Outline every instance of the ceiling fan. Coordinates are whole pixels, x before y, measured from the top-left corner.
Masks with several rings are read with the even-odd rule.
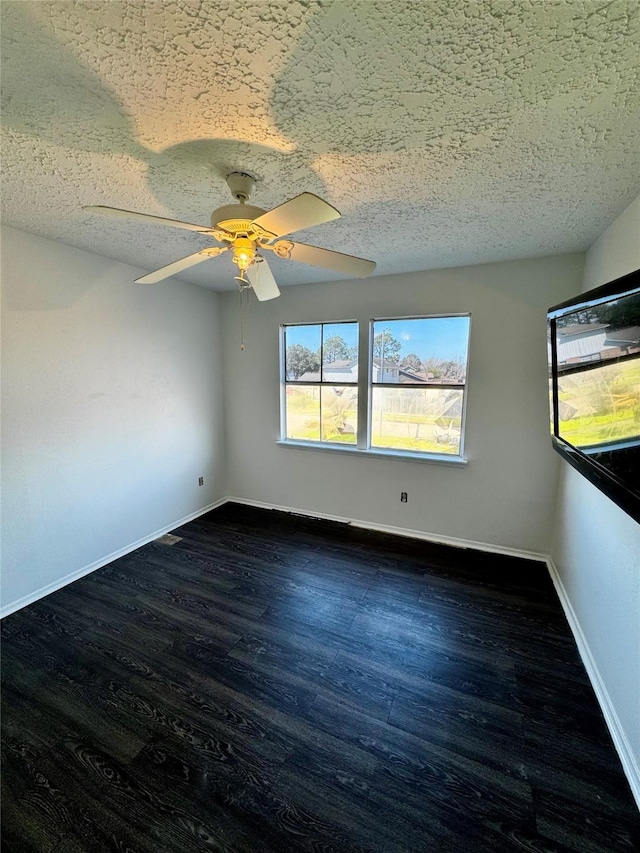
[[[279,257],[329,269],[348,276],[365,277],[374,272],[375,262],[330,250],[278,238],[341,217],[338,210],[314,194],[305,192],[268,211],[247,203],[255,186],[255,179],[247,173],[233,172],[227,178],[227,184],[238,203],[225,205],[215,210],[211,215],[211,228],[156,216],[99,205],[82,207],[87,212],[140,220],[203,233],[222,245],[205,248],[134,280],[141,284],[152,284],[232,249],[234,262],[238,267],[239,275],[235,276],[241,290],[252,288],[260,302],[280,296],[279,289],[262,251],[271,250]]]

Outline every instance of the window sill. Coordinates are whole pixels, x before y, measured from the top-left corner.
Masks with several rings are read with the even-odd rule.
[[[289,440],[279,440],[275,443],[282,447],[324,452],[355,455],[359,457],[386,458],[399,460],[432,464],[437,464],[456,467],[466,466],[469,461],[459,456],[422,453],[413,453],[409,451],[404,451],[380,449],[360,449],[354,446]]]

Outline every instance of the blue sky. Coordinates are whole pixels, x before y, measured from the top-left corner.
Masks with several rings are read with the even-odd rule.
[[[430,358],[445,360],[461,359],[465,362],[466,356],[470,317],[445,317],[439,318],[404,320],[383,320],[374,322],[374,335],[378,334],[387,329],[401,344],[400,359],[411,353],[415,353],[423,361]]]
[[[470,317],[444,317],[442,318],[395,320],[379,320],[374,323],[375,335],[387,329],[401,344],[400,360],[411,352],[417,354],[422,361],[431,358],[450,360],[457,358],[465,360],[469,333]],[[319,350],[321,338],[321,325],[302,326],[287,327],[286,345],[299,344],[314,351]],[[349,347],[357,344],[357,324],[353,323],[343,324],[325,324],[325,339],[336,335],[342,337]]]

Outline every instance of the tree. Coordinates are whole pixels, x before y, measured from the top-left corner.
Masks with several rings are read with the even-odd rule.
[[[332,336],[324,341],[322,350],[323,352],[323,363],[326,365],[341,359],[349,359],[354,357],[353,348],[349,348],[343,338],[339,336]]]
[[[434,380],[439,380],[444,383],[464,383],[465,379],[465,363],[462,357],[457,357],[451,360],[445,360],[432,357],[424,362],[423,366],[426,374],[431,374]]]
[[[419,357],[414,353],[410,353],[403,358],[400,363],[400,367],[404,369],[408,369],[416,372],[421,370],[422,365]]]
[[[581,309],[564,316],[557,319],[556,324],[558,328],[574,325],[584,325],[606,321],[601,319],[598,311],[594,312],[590,307],[585,309]]]
[[[440,378],[442,371],[442,360],[433,357],[426,360],[423,364],[423,368],[426,374],[432,374],[433,378],[436,379]]]
[[[318,354],[299,344],[294,344],[286,348],[286,369],[288,378],[295,380],[299,379],[303,375],[308,372],[318,372],[320,369],[320,362]]]
[[[374,357],[383,358],[388,362],[398,362],[401,348],[401,344],[387,329],[374,337],[373,353]]]
[[[636,326],[640,326],[640,297],[628,297],[616,301],[610,305],[604,305],[599,307],[598,312],[597,321],[603,323],[609,323],[611,331],[615,331]]]
[[[464,383],[465,379],[465,364],[461,358],[441,362],[441,380],[451,383]]]

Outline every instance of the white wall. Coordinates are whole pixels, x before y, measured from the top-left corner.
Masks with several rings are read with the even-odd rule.
[[[64,579],[197,511],[225,495],[220,331],[217,293],[171,280],[150,288],[132,284],[140,270],[6,227],[2,232],[2,606],[4,613]],[[196,485],[203,474],[205,487]]]
[[[451,538],[548,554],[560,459],[552,450],[549,434],[546,308],[579,290],[584,256],[571,255],[318,285],[285,288],[281,298],[265,303],[252,303],[246,325],[246,351],[240,351],[238,294],[223,294],[225,369],[230,494],[241,498],[323,514],[417,531],[436,537]],[[279,324],[286,323],[356,319],[365,324],[372,318],[471,311],[472,315],[466,448],[469,465],[458,467],[294,449],[275,445],[279,434],[278,362]],[[400,491],[408,491],[408,503],[400,504]]]
[[[640,526],[570,466],[563,461],[557,506],[558,510],[552,555],[561,584],[583,638],[586,661],[637,800],[640,804]],[[587,290],[640,268],[640,198],[637,198],[587,252],[582,290]]]

